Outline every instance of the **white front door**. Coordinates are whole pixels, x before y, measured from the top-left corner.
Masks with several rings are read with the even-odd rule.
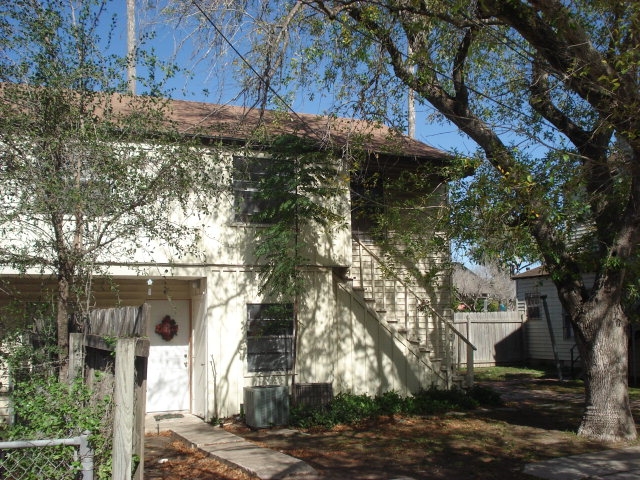
[[[191,328],[190,313],[190,304],[189,300],[169,301],[158,301],[152,300],[147,302],[151,305],[150,323],[147,327],[147,334],[150,340],[150,350],[148,362],[147,383],[146,412],[188,411],[190,407],[190,384],[189,380],[190,350],[190,332]],[[166,317],[168,325],[164,327],[165,337],[156,332],[156,328]],[[177,328],[177,332],[171,330],[174,321]]]

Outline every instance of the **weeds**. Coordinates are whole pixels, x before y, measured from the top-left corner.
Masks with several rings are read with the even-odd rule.
[[[64,438],[77,436],[86,431],[91,432],[90,441],[95,454],[94,460],[97,470],[97,478],[111,478],[112,404],[111,397],[96,398],[95,394],[79,379],[69,385],[58,381],[57,377],[43,378],[37,376],[29,380],[18,382],[11,393],[15,415],[15,424],[7,428],[6,435],[9,439],[20,439]],[[73,448],[68,449],[73,453]]]

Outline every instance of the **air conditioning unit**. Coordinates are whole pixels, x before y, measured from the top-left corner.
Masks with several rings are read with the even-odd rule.
[[[294,386],[294,403],[298,406],[310,407],[314,408],[323,407],[330,403],[333,398],[332,383],[296,383]]]
[[[245,421],[248,426],[252,428],[265,428],[277,425],[287,425],[289,421],[289,391],[287,386],[273,385],[261,386],[244,387],[243,395],[244,399]]]

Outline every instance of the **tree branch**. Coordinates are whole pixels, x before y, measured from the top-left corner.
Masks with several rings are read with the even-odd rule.
[[[621,73],[594,47],[584,29],[567,8],[557,0],[532,0],[531,5],[521,1],[481,0],[479,10],[481,16],[498,18],[514,28],[558,74],[568,87],[596,109],[603,119],[607,119],[620,135],[627,136],[628,132],[640,131],[640,119],[637,114],[640,97],[636,82],[635,76]],[[630,143],[636,152],[640,152],[640,139],[630,138]]]

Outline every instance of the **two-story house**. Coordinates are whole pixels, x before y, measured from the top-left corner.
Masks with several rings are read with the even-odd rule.
[[[450,344],[453,339],[450,276],[445,268],[426,285],[413,282],[399,264],[391,266],[377,243],[366,208],[383,209],[390,194],[384,186],[403,172],[433,165],[430,193],[439,192],[439,202],[446,203],[446,185],[435,167],[445,164],[449,158],[444,152],[375,124],[321,116],[294,115],[175,100],[170,105],[171,116],[185,131],[197,128],[203,138],[203,148],[216,148],[225,152],[230,185],[228,198],[218,199],[215,213],[201,220],[199,255],[177,259],[167,254],[160,245],[132,258],[110,259],[102,268],[108,268],[109,277],[92,281],[95,307],[150,303],[152,316],[146,332],[151,341],[147,383],[147,412],[186,411],[206,419],[237,414],[243,401],[243,388],[248,386],[320,383],[331,384],[334,393],[345,391],[375,395],[391,389],[406,394],[434,385],[450,387],[453,380]],[[342,183],[332,208],[345,219],[330,228],[306,232],[311,239],[302,270],[305,283],[304,293],[295,299],[274,301],[260,291],[259,264],[255,254],[257,231],[264,227],[253,220],[261,206],[253,197],[270,152],[249,142],[257,127],[271,135],[294,135],[314,142],[319,150],[331,150],[341,159],[339,177]],[[50,284],[36,277],[6,274],[30,302],[45,294]],[[446,264],[450,253],[444,250],[429,260],[433,264]],[[371,196],[362,204],[364,183]],[[375,186],[366,180],[375,177]]]

